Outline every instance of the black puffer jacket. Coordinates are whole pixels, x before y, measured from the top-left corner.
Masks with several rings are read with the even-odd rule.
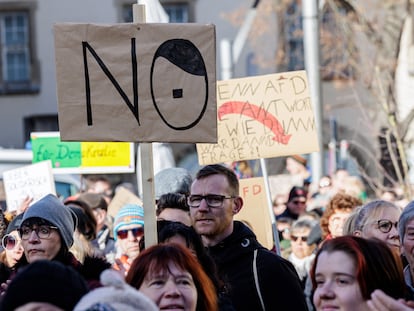
[[[215,261],[217,265],[220,277],[230,286],[230,295],[234,306],[237,311],[249,311],[253,310],[258,311],[263,310],[255,283],[253,264],[255,250],[257,250],[256,264],[257,270],[258,282],[265,309],[268,311],[275,310],[282,311],[284,310],[289,311],[293,310],[298,311],[307,310],[307,306],[298,276],[292,264],[286,260],[261,246],[253,232],[241,222],[234,221],[234,228],[233,233],[218,244],[208,248],[209,253]]]

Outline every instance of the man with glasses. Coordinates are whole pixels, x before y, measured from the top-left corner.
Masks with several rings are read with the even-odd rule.
[[[314,251],[316,247],[315,243],[309,245],[307,242],[310,233],[313,227],[319,225],[319,222],[317,220],[313,220],[306,218],[300,218],[292,224],[290,229],[291,251],[287,259],[293,264],[298,274],[304,290],[310,270],[312,264],[315,257]]]
[[[144,233],[144,211],[142,207],[136,204],[125,204],[118,212],[115,218],[114,223],[113,232],[116,243],[117,253],[113,267],[117,270],[124,272],[126,275],[133,260],[139,255],[140,249],[140,243]]]
[[[208,165],[199,170],[191,187],[191,193],[188,198],[193,227],[202,238],[203,243],[217,264],[219,275],[229,286],[229,293],[236,310],[307,310],[306,304],[299,279],[295,270],[291,263],[260,245],[254,233],[241,222],[233,220],[233,216],[239,212],[243,206],[243,200],[239,195],[239,180],[232,170],[221,165]]]
[[[306,212],[307,194],[306,190],[302,187],[295,186],[291,188],[289,193],[288,200],[286,204],[286,208],[284,212],[275,218],[289,218],[293,221],[297,220],[299,216]]]

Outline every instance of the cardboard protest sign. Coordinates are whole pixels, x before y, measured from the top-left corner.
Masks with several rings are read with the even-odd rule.
[[[47,160],[34,164],[21,167],[3,172],[4,187],[6,194],[7,211],[16,211],[25,198],[28,197],[33,198],[32,204],[46,195],[51,193],[56,195],[55,185],[52,170],[51,160]]]
[[[279,174],[275,175],[272,175],[268,176],[268,182],[270,190],[271,196],[273,199],[276,195],[281,194],[288,194],[293,186],[302,186],[303,184],[304,183],[300,184],[295,183],[295,176],[293,176],[289,174]]]
[[[115,217],[120,208],[127,204],[136,204],[142,206],[143,206],[143,203],[141,199],[137,196],[125,188],[124,187],[120,187],[116,192],[108,207],[108,213],[111,217]],[[154,203],[154,207],[155,209],[155,205]]]
[[[270,249],[274,246],[272,230],[272,224],[267,205],[268,205],[267,200],[265,186],[263,177],[255,177],[257,178],[239,179],[240,187],[240,195],[244,201],[243,207],[239,213],[234,216],[235,220],[243,221],[252,228],[257,237],[258,241],[264,246]]]
[[[59,127],[62,141],[118,141],[141,142],[217,142],[216,63],[215,26],[195,24],[118,24],[104,25],[92,24],[66,24],[54,25]]]
[[[198,160],[200,165],[281,156],[318,151],[318,142],[313,109],[310,100],[309,87],[305,71],[292,71],[283,73],[229,80],[217,82],[218,128],[218,144],[197,144]]]
[[[61,141],[59,132],[34,132],[30,134],[33,153],[33,163],[35,163],[50,159],[52,163],[53,172],[57,174],[75,173],[79,174],[108,173],[120,173],[135,172],[134,144],[123,142],[65,142]]]

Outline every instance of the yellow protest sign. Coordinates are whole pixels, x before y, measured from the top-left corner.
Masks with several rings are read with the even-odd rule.
[[[318,142],[312,105],[310,100],[309,87],[305,71],[295,71],[282,73],[222,81],[217,82],[218,144],[197,144],[198,158],[200,165],[281,156],[318,151]]]
[[[81,144],[82,164],[85,166],[110,166],[115,164],[116,162],[118,166],[127,166],[131,164],[131,159],[130,155],[131,147],[129,143],[119,143],[103,142],[99,143],[95,142],[83,142]]]

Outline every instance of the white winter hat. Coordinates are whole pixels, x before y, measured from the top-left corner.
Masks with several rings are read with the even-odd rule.
[[[104,286],[93,290],[86,294],[77,304],[74,309],[74,311],[89,311],[96,310],[119,311],[158,311],[158,308],[153,301],[137,290],[126,283],[122,277],[116,270],[109,269],[102,272],[100,279],[101,282]]]

